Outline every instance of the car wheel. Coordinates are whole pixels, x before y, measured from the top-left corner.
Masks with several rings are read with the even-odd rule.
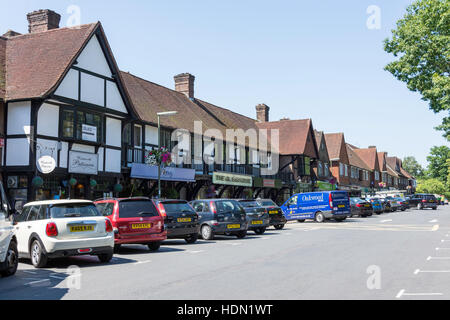
[[[32,243],[30,250],[31,261],[32,263],[35,268],[42,268],[46,266],[48,261],[48,259],[44,252],[42,247],[39,241],[35,239]]]
[[[193,234],[189,235],[189,236],[185,238],[185,240],[188,244],[192,244],[196,242],[198,238],[198,234]]]
[[[212,229],[209,225],[204,225],[203,227],[202,225],[201,232],[202,238],[205,240],[213,240],[214,238],[214,233]]]
[[[114,249],[110,250],[110,252],[101,254],[98,255],[98,257],[101,263],[109,263],[113,257],[113,253]]]
[[[114,246],[114,253],[118,253],[120,251],[121,245],[119,244],[115,245]]]
[[[315,216],[315,222],[319,223],[323,223],[325,220],[325,215],[324,217],[323,213],[319,212],[317,212]]]
[[[297,220],[299,223],[303,223],[306,221],[303,219]]]
[[[151,242],[153,243],[149,243],[148,246],[149,250],[152,251],[158,251],[161,245],[161,242]]]
[[[422,204],[419,203],[417,206],[418,211],[419,210],[422,210]]]
[[[434,207],[431,209],[436,210],[437,210],[437,207]]]
[[[279,224],[281,225],[276,225],[273,227],[277,230],[282,230],[283,229],[285,225],[283,224]]]
[[[16,273],[18,266],[18,254],[17,245],[15,241],[11,241],[8,250],[6,259],[1,269],[0,274],[2,277],[6,277],[14,275]]]
[[[265,227],[260,227],[262,228],[258,228],[254,230],[255,233],[259,235],[261,235],[265,233],[266,229]]]
[[[346,218],[335,218],[335,221],[338,222],[342,222],[346,220]]]
[[[241,239],[246,237],[247,233],[247,231],[245,230],[241,231],[240,231],[236,233],[237,238]]]

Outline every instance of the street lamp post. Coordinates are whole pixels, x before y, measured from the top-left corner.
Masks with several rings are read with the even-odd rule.
[[[157,113],[158,125],[158,150],[162,149],[161,148],[161,134],[160,121],[160,117],[165,116],[172,116],[177,114],[179,112],[175,111],[171,111],[169,112],[165,112]],[[161,199],[161,165],[159,161],[158,162],[158,199]]]

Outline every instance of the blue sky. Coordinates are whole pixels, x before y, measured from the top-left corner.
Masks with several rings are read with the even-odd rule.
[[[312,118],[315,128],[327,132],[344,132],[348,142],[361,147],[376,145],[378,149],[400,157],[413,155],[425,166],[430,147],[449,143],[433,127],[439,125],[443,116],[433,114],[417,93],[413,93],[382,68],[394,58],[383,51],[383,40],[389,36],[397,19],[402,17],[411,0],[342,0],[300,1],[233,0],[221,1],[199,0],[192,1],[180,0],[161,1],[147,0],[112,1],[62,0],[8,2],[0,13],[0,33],[11,29],[23,33],[27,32],[26,13],[39,9],[52,9],[63,15],[61,25],[65,26],[70,16],[67,12],[68,6],[77,5],[81,10],[81,23],[101,21],[120,68],[170,88],[174,88],[173,76],[184,71],[196,75],[195,96],[254,118],[256,113],[255,106],[263,102],[271,107],[270,115],[271,121],[286,117],[291,119]],[[369,16],[366,11],[371,4],[381,8],[381,29],[369,30],[365,24]]]

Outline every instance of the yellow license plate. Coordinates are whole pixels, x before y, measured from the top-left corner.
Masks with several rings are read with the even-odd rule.
[[[89,232],[94,231],[94,225],[86,225],[84,226],[71,226],[70,228],[70,232]]]
[[[366,208],[367,206],[367,208],[371,206],[369,205],[365,205]]]
[[[251,224],[254,225],[262,225],[263,223],[263,221],[252,221]]]
[[[238,229],[240,228],[240,224],[231,224],[226,227],[229,229]]]
[[[269,211],[269,214],[278,214],[278,211],[274,210],[276,211]]]
[[[180,222],[191,222],[192,220],[192,218],[178,218],[177,221]]]
[[[147,229],[152,227],[152,224],[150,223],[141,223],[139,224],[132,224],[132,229]]]
[[[345,205],[338,205],[338,208],[345,208]]]

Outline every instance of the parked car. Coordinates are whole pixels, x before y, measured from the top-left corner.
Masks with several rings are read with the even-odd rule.
[[[397,199],[391,196],[387,196],[386,198],[385,196],[385,201],[388,201],[391,211],[392,212],[396,212],[397,210],[401,210],[401,205],[399,204]]]
[[[350,216],[350,206],[348,193],[345,191],[324,191],[322,192],[316,192],[297,194],[294,195],[281,206],[287,220],[296,220],[300,222],[304,222],[308,219],[314,219],[316,222],[321,223],[328,219],[333,219],[337,221],[343,221]]]
[[[379,198],[371,198],[367,200],[372,206],[373,212],[376,214],[380,214],[384,212],[385,210],[385,206],[381,199]]]
[[[14,229],[12,220],[12,216],[14,212],[10,206],[9,202],[4,191],[2,182],[0,180],[0,274],[2,277],[6,277],[14,275],[17,271],[18,265],[19,255],[18,257],[17,241],[16,237],[14,233]]]
[[[270,217],[270,221],[269,225],[274,227],[275,229],[279,230],[283,229],[287,221],[284,215],[282,210],[275,202],[270,199],[257,199],[256,201],[261,207],[265,208],[268,212]]]
[[[412,195],[409,201],[409,205],[411,208],[415,207],[420,210],[427,208],[431,208],[434,210],[438,209],[437,208],[437,200],[434,195],[430,194],[414,194],[416,195]]]
[[[394,198],[397,202],[399,204],[400,208],[401,211],[405,211],[405,210],[409,209],[409,201],[407,199],[402,197],[397,197],[399,198]]]
[[[382,203],[384,208],[384,211],[385,213],[392,212],[394,211],[392,210],[390,202],[387,199],[383,198],[379,198]]]
[[[372,216],[373,214],[373,210],[372,206],[369,202],[358,197],[353,197],[351,198],[350,199],[351,209],[351,213],[352,217],[355,216],[365,217]]]
[[[114,249],[117,253],[123,244],[139,244],[146,245],[152,251],[157,251],[160,247],[161,243],[167,238],[167,232],[164,226],[164,219],[159,213],[153,201],[148,198],[109,198],[95,201],[95,205],[102,215],[108,218],[112,222],[114,233]]]
[[[243,239],[246,235],[248,226],[246,214],[244,208],[236,200],[226,199],[209,199],[205,200],[199,200],[191,201],[190,203],[199,216],[200,232],[201,237],[205,240],[213,240],[215,235],[232,235]]]
[[[199,220],[199,216],[188,202],[184,200],[153,200],[158,209],[160,214],[164,217],[165,223],[165,227],[167,231],[167,239],[183,239],[190,244],[197,242],[200,227]]]
[[[25,205],[21,213],[15,219],[15,230],[18,243],[18,252],[21,257],[30,258],[34,267],[39,268],[45,267],[49,259],[63,257],[83,255],[96,255],[101,262],[107,263],[113,258],[114,240],[114,235],[112,223],[109,219],[102,216],[92,201],[82,200],[53,200],[47,201],[32,202]]]
[[[266,230],[270,224],[270,219],[268,211],[264,208],[259,205],[255,200],[238,200],[238,201],[244,209],[247,217],[248,229],[253,231],[257,234],[264,234]]]

